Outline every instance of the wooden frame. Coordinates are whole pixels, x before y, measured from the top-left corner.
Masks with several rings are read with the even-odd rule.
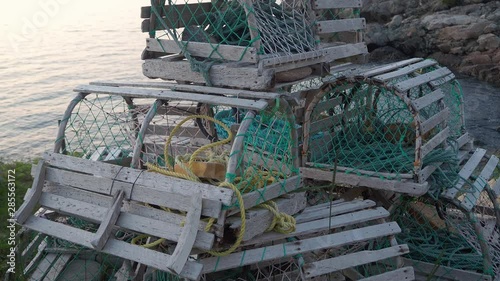
[[[452,79],[450,70],[438,66],[434,60],[411,59],[375,68],[358,74],[353,77],[346,77],[330,80],[324,84],[306,106],[303,128],[302,162],[304,166],[333,170],[332,165],[323,165],[319,163],[310,163],[308,156],[310,147],[315,147],[314,142],[322,142],[322,139],[310,140],[311,132],[322,131],[333,126],[332,122],[336,124],[344,118],[349,119],[349,111],[313,122],[312,115],[317,108],[322,108],[328,103],[322,102],[323,97],[338,86],[346,84],[355,87],[362,84],[368,87],[379,87],[391,92],[407,107],[409,112],[413,117],[415,128],[415,155],[414,168],[411,174],[401,174],[359,170],[354,167],[337,167],[337,183],[343,183],[351,185],[364,185],[374,188],[409,194],[416,196],[423,194],[427,191],[428,186],[425,181],[435,168],[422,166],[422,159],[429,153],[438,147],[447,146],[446,141],[450,135],[450,128],[446,127],[450,116],[450,110],[444,104],[445,93],[438,86],[442,86],[432,82],[441,81],[445,77],[449,83]],[[407,94],[412,88],[418,88],[424,84],[431,85],[432,92],[426,95],[411,99]],[[431,105],[436,105],[440,110],[436,114],[425,119],[420,115],[420,111]],[[392,80],[406,75],[415,76],[393,85]],[[308,168],[302,170],[312,178],[318,175]],[[333,99],[333,104],[327,104],[331,107],[342,103],[339,97]],[[436,69],[421,75],[419,71],[431,67]],[[332,172],[328,171],[321,178],[330,179]],[[326,138],[330,138],[335,132],[325,134]],[[389,178],[384,180],[376,178],[378,175]],[[350,174],[343,174],[344,171],[355,171]],[[465,136],[459,140],[460,144],[465,141]],[[356,179],[360,177],[367,177],[370,179]],[[421,174],[422,167],[424,170]]]

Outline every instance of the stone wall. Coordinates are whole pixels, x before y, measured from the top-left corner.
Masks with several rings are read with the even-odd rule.
[[[471,0],[364,0],[362,14],[367,20],[368,24],[365,37],[373,60],[392,60],[407,57],[432,57],[457,72],[476,77],[480,79],[500,86],[500,1]]]

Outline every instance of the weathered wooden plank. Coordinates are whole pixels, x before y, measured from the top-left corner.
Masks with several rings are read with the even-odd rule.
[[[444,142],[448,138],[450,130],[448,126],[445,129],[441,131],[437,134],[425,144],[421,147],[421,157],[422,159],[439,145]]]
[[[444,77],[437,80],[431,81],[429,84],[434,88],[436,88],[446,83],[455,79],[455,75],[452,73]]]
[[[400,82],[395,85],[395,88],[400,92],[405,92],[412,88],[435,80],[447,75],[452,74],[450,70],[446,68],[439,68],[439,69],[432,71],[404,81]]]
[[[228,64],[216,64],[211,67],[209,73],[210,80],[213,86],[218,87],[229,87],[256,90],[267,90],[273,87],[274,70],[266,69],[260,72],[257,67],[243,67],[240,65],[226,63]],[[188,81],[194,83],[199,83],[206,84],[206,81],[202,73],[192,71],[189,61],[177,61],[173,62],[162,59],[151,59],[145,61],[143,65],[143,73],[146,77],[153,78],[160,78],[170,80]]]
[[[484,167],[479,175],[473,183],[472,190],[466,193],[461,205],[467,210],[471,211],[476,204],[482,191],[483,191],[488,182],[497,166],[499,159],[494,155],[492,155]]]
[[[409,266],[411,267],[406,267],[387,272],[382,274],[362,279],[358,280],[361,281],[382,281],[393,280],[410,281],[415,280],[415,276],[413,267]]]
[[[347,8],[361,8],[362,4],[361,0],[314,0],[313,3],[313,9],[317,10],[324,9],[328,9]]]
[[[312,221],[330,216],[336,216],[369,208],[376,206],[375,202],[371,200],[352,200],[354,201],[343,202],[336,204],[325,203],[320,205],[314,206],[314,208],[308,208],[303,212],[295,217],[298,224],[306,222]]]
[[[253,100],[237,98],[230,98],[218,96],[214,96],[183,92],[164,90],[142,89],[136,88],[114,87],[87,85],[80,85],[73,90],[77,92],[101,94],[117,95],[125,97],[147,98],[151,98],[169,100],[177,100],[196,101],[209,104],[214,104],[260,111],[266,108],[268,104],[267,102],[260,100],[257,101]]]
[[[273,184],[269,185],[263,190],[257,190],[247,194],[243,195],[243,198],[245,209],[249,209],[260,204],[285,194],[293,191],[301,187],[301,181],[300,176],[293,176],[285,180],[282,180]],[[234,207],[230,210],[228,216],[232,215],[239,212],[239,208]],[[234,198],[233,207],[236,200]]]
[[[403,258],[404,264],[408,266],[413,266],[413,267],[417,273],[423,273],[426,277],[432,273],[433,278],[445,280],[468,281],[472,280],[483,281],[492,281],[492,277],[488,275],[485,275],[471,271],[462,270],[449,267],[433,263],[429,263],[421,261],[412,260],[407,258]]]
[[[182,19],[185,23],[189,21],[191,17],[194,17],[208,13],[213,6],[212,2],[203,2],[199,1],[195,3],[190,3],[175,5],[167,5],[162,8],[171,16],[174,11],[178,11],[174,14],[175,18],[179,16],[178,12],[185,11],[180,18],[170,20],[176,22]],[[152,11],[151,6],[142,6],[141,9],[141,18],[146,19],[150,18]]]
[[[49,271],[45,277],[44,277],[43,281],[52,281],[57,280],[58,277],[60,273],[64,270],[66,265],[72,257],[72,255],[68,254],[61,254],[57,259],[52,265]]]
[[[256,49],[252,47],[243,47],[230,45],[194,42],[182,42],[181,44],[186,45],[186,48],[190,55],[200,57],[223,60],[243,62],[256,63],[258,58]],[[146,50],[154,52],[163,52],[169,54],[173,54],[180,53],[184,51],[179,45],[180,44],[172,40],[148,38],[146,40]]]
[[[356,186],[366,187],[383,190],[394,191],[392,192],[402,193],[414,196],[419,196],[425,194],[429,188],[428,183],[417,183],[410,181],[386,180],[374,177],[362,176],[337,172],[335,180],[336,183],[345,184]],[[333,171],[327,171],[311,168],[301,168],[301,175],[306,178],[311,178],[322,181],[327,181],[331,182],[333,179]]]
[[[143,247],[114,239],[110,239],[103,249],[102,252],[126,259],[131,259],[140,263],[165,271],[169,272],[171,271],[166,267],[166,263],[172,256],[156,251],[147,249]],[[85,247],[92,248],[90,241],[94,238],[92,233],[63,224],[40,218],[32,216],[25,222],[25,227],[62,239],[81,245]],[[186,278],[197,280],[201,274],[202,265],[188,260],[183,270],[179,275]]]
[[[318,34],[322,34],[339,32],[350,31],[356,31],[361,30],[366,28],[366,20],[363,18],[357,18],[353,19],[342,19],[334,20],[318,21],[316,24]]]
[[[46,168],[46,164],[44,160],[40,160],[36,168],[35,173],[35,177],[33,182],[32,187],[28,192],[23,203],[19,208],[14,215],[13,219],[15,219],[18,224],[23,224],[29,216],[31,216],[38,201],[42,193],[45,182]]]
[[[424,96],[413,101],[412,100],[413,105],[416,110],[420,110],[444,98],[444,94],[442,90],[438,89]]]
[[[25,276],[29,274],[38,263],[39,265],[39,261],[43,256],[46,252],[45,251],[47,244],[46,240],[43,240],[38,247],[37,253],[35,255],[31,260],[27,266],[23,269],[23,273]]]
[[[461,148],[466,144],[472,141],[473,139],[467,131],[466,133],[465,133],[457,139],[457,145],[459,149]]]
[[[193,247],[197,235],[198,225],[200,220],[202,207],[202,201],[201,194],[195,193],[192,198],[191,203],[191,208],[188,212],[186,216],[186,221],[183,227],[183,229],[179,237],[178,242],[174,251],[167,265],[168,268],[179,274],[182,270],[187,261]]]
[[[185,216],[173,216],[174,214],[167,212],[132,203],[128,203],[123,205],[121,213],[116,223],[117,227],[166,239],[172,241],[177,241],[182,230],[180,226],[185,219]],[[88,196],[87,202],[71,198],[72,197],[79,197],[78,195],[66,193],[62,194],[56,190],[50,190],[51,193],[43,193],[40,200],[41,205],[49,209],[55,210],[61,214],[72,215],[95,223],[99,223],[104,219],[108,206],[97,205],[104,204],[103,199],[95,196],[84,193],[82,195]],[[213,235],[203,231],[204,225],[200,225],[196,241],[194,246],[199,249],[210,250],[214,240]],[[108,202],[111,202],[110,197]]]
[[[235,253],[227,256],[208,258],[200,261],[203,265],[203,273],[205,273],[224,270],[270,260],[322,249],[339,247],[353,243],[370,240],[376,238],[399,233],[401,230],[397,223],[391,222],[357,229],[349,230],[343,232],[322,236],[291,242]]]
[[[49,270],[51,266],[57,258],[59,256],[56,254],[47,254],[40,262],[37,267],[29,278],[28,280],[31,281],[40,281],[46,274]]]
[[[383,177],[391,179],[397,178],[398,179],[413,179],[413,174],[401,174],[391,173],[377,172],[358,169],[347,167],[337,167],[337,171],[340,171],[350,173],[354,173],[368,176]],[[310,162],[307,162],[306,165],[312,167],[323,169],[333,170],[335,168],[333,165]]]
[[[44,240],[46,236],[40,233],[38,233],[32,240],[25,249],[24,248],[21,254],[21,257],[25,259],[28,256],[32,254],[35,250],[36,249],[38,249],[40,245]]]
[[[82,174],[70,171],[55,168],[49,167],[46,170],[46,181],[56,183],[94,192],[101,194],[110,195],[111,193],[111,188],[114,183],[112,179],[95,177],[91,175],[86,174]],[[122,187],[123,182],[119,182],[120,187]]]
[[[449,108],[445,108],[445,109],[436,114],[428,119],[422,123],[421,124],[421,133],[419,134],[423,135],[430,131],[438,125],[448,120],[450,113],[450,112]]]
[[[243,241],[248,241],[259,235],[263,234],[271,225],[275,217],[273,213],[265,208],[262,208],[258,207],[247,210],[246,215],[246,228],[245,228]],[[304,209],[306,206],[306,200],[305,193],[297,193],[291,194],[285,198],[279,198],[274,201],[276,204],[277,208],[280,213],[285,213],[289,215],[293,215]],[[230,224],[230,227],[234,233],[238,233],[241,229],[241,220],[237,215],[226,219],[226,224]]]
[[[180,84],[164,81],[166,82],[131,82],[109,81],[99,81],[95,82],[91,82],[90,85],[124,87],[154,88],[163,89],[169,89],[174,91],[189,92],[209,94],[217,94],[227,96],[233,96],[241,98],[264,99],[268,99],[273,100],[280,97],[281,94],[273,92],[263,92],[243,90],[222,88],[215,87],[203,86]]]
[[[230,205],[232,202],[233,191],[225,188],[219,188],[215,186],[183,180],[154,173],[145,172],[141,170],[124,167],[98,162],[94,162],[90,164],[88,160],[78,158],[55,153],[48,153],[43,157],[50,165],[64,169],[78,171],[82,173],[91,174],[103,178],[114,179],[115,183],[122,182],[138,185],[146,186],[163,192],[183,195],[188,197],[192,195],[193,191],[201,192],[202,198],[220,202],[225,205]]]
[[[348,44],[339,46],[331,47],[330,47],[323,49],[323,53],[325,58],[324,61],[327,62],[331,62],[340,59],[368,53],[368,51],[367,47],[365,43],[357,43],[353,44]]]
[[[481,161],[483,157],[486,153],[486,149],[477,148],[475,152],[461,169],[459,172],[459,180],[455,186],[445,191],[442,195],[448,199],[453,200],[459,191],[463,186],[466,182],[465,179],[468,179],[472,174]]]
[[[335,114],[316,121],[312,122],[310,126],[309,134],[311,134],[328,129],[334,129],[336,125],[340,125],[342,120],[347,120],[359,114],[358,113],[357,111],[346,111],[348,112],[344,112],[341,114]]]
[[[266,233],[244,244],[246,245],[253,244],[258,244],[300,235],[305,235],[328,230],[332,230],[359,223],[385,218],[389,216],[389,212],[381,207],[370,209],[339,215],[334,215],[321,219],[297,224],[296,229],[293,233],[283,234],[274,232]]]
[[[114,201],[111,207],[106,213],[101,221],[99,228],[95,234],[95,238],[91,242],[94,248],[101,251],[105,244],[108,240],[111,234],[111,232],[120,214],[123,198],[124,200],[124,193],[121,189],[114,197]]]
[[[405,60],[379,67],[376,67],[365,72],[359,75],[361,77],[367,78],[385,73],[386,72],[392,71],[401,67],[402,67],[415,63],[419,62],[423,60],[422,58],[413,58],[411,59]],[[330,0],[326,0],[324,1],[328,1]],[[350,0],[345,0],[348,1]]]
[[[406,75],[410,74],[420,69],[436,65],[437,63],[436,61],[430,60],[425,60],[404,67],[395,71],[390,72],[379,75],[373,77],[373,80],[379,82],[385,82],[391,79],[397,78]]]
[[[303,266],[305,276],[308,278],[312,278],[321,275],[337,271],[386,259],[395,257],[409,253],[409,247],[406,245],[400,245],[378,250],[368,251],[363,251],[349,254],[338,257],[323,260],[307,264]],[[396,279],[400,281],[405,279]],[[389,280],[397,280],[395,279],[386,279]]]

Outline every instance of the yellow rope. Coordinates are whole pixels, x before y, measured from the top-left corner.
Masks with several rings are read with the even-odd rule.
[[[147,248],[152,248],[162,243],[166,239],[162,238],[151,243],[140,245],[141,246]],[[139,241],[145,238],[147,238],[150,236],[143,234],[132,239],[131,244],[137,245]]]
[[[271,224],[265,232],[273,231],[284,234],[293,233],[296,229],[296,221],[294,217],[283,212],[279,212],[277,204],[273,201],[269,201],[261,204],[258,206],[264,208],[270,211],[274,215],[273,220]]]

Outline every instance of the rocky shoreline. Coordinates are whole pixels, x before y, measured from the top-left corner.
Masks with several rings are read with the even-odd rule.
[[[367,19],[367,29],[364,37],[371,53],[370,60],[375,61],[395,60],[410,57],[431,57],[458,73],[474,77],[500,87],[500,1],[472,0],[363,0],[362,16]]]

